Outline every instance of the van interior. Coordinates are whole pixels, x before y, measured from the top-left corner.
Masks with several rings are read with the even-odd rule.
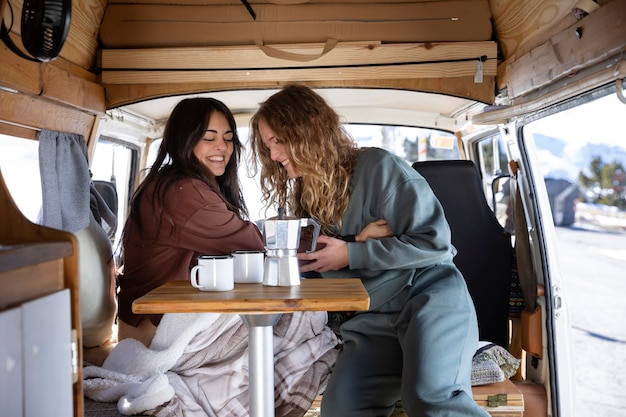
[[[624,105],[623,80],[626,76],[626,2],[619,0],[342,0],[80,0],[1,0],[2,38],[0,45],[0,332],[0,360],[12,364],[0,377],[0,403],[9,415],[44,415],[105,417],[121,415],[115,403],[100,403],[84,397],[81,367],[86,363],[100,363],[116,342],[116,270],[120,265],[120,240],[131,197],[152,165],[170,111],[184,97],[211,96],[224,102],[235,115],[241,139],[247,139],[249,120],[261,102],[288,83],[303,83],[315,89],[336,109],[359,146],[378,146],[398,154],[426,178],[443,205],[458,252],[455,262],[465,276],[478,313],[481,340],[499,345],[520,362],[512,376],[476,387],[474,398],[493,416],[575,416],[575,388],[569,317],[555,234],[555,221],[537,147],[527,128],[534,121],[611,96]],[[240,174],[251,221],[274,215],[276,208],[264,206],[256,179],[245,166]],[[57,223],[41,224],[41,207],[58,212],[59,222],[88,219],[68,230]],[[44,137],[72,142],[73,148],[39,146]],[[35,358],[25,354],[32,345],[43,353]],[[319,404],[314,403],[307,416],[319,416]],[[85,205],[71,206],[78,197],[91,204]],[[399,403],[394,416],[405,415]],[[66,151],[75,156],[60,159]]]

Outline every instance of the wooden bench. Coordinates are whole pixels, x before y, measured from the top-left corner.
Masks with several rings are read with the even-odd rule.
[[[473,395],[474,400],[493,417],[527,417],[531,414],[525,414],[524,400],[524,396],[516,384],[509,379],[495,384],[491,384],[472,387]],[[322,397],[322,395],[317,396],[308,412],[305,415],[305,417],[319,417]],[[401,402],[398,402],[394,411],[390,417],[408,417],[402,406]]]

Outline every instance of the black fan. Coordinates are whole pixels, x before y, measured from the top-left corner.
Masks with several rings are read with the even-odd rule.
[[[71,0],[25,0],[22,11],[21,28],[21,37],[24,47],[35,59],[31,58],[14,45],[3,22],[2,23],[2,38],[9,48],[21,57],[38,62],[47,62],[56,58],[60,52],[69,31],[71,11]]]

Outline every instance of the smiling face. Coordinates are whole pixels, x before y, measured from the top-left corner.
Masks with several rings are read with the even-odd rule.
[[[296,178],[299,176],[289,158],[285,150],[285,146],[263,119],[259,119],[258,124],[258,130],[261,136],[263,144],[270,151],[270,158],[274,161],[279,162],[285,169],[289,178]]]
[[[202,139],[195,144],[193,152],[199,162],[203,165],[216,177],[223,175],[233,153],[233,138],[234,134],[226,118],[222,113],[216,111],[211,114],[207,129]]]

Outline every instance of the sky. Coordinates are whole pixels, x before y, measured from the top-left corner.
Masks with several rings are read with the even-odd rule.
[[[581,146],[584,142],[601,143],[626,148],[626,104],[619,101],[617,94],[611,94],[591,103],[554,115],[549,118],[540,120],[533,123],[533,131],[549,136],[570,141],[580,142]]]

